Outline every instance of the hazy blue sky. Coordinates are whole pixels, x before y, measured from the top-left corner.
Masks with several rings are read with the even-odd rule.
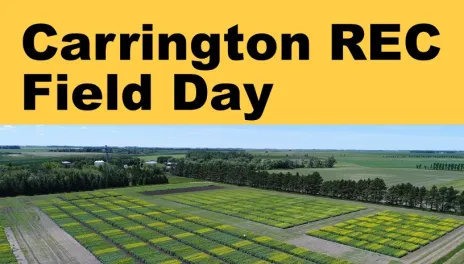
[[[20,126],[0,125],[0,145],[75,145],[98,146],[104,145],[121,146],[181,147],[231,147],[236,148],[327,149],[400,149],[464,150],[464,126],[329,126],[268,126],[260,125],[238,126],[183,126],[104,126],[100,125],[76,126],[52,126],[48,125],[30,126]]]

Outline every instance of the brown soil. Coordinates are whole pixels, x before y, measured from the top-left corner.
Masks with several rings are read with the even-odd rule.
[[[172,189],[162,190],[148,191],[140,192],[141,194],[151,196],[169,194],[185,193],[190,192],[206,191],[211,190],[224,189],[224,187],[212,185],[208,185],[210,186],[191,187],[185,188]]]

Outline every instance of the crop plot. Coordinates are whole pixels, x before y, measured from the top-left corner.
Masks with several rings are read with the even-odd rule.
[[[400,258],[441,237],[464,224],[464,222],[453,219],[428,216],[424,216],[416,214],[404,214],[388,211],[384,211],[379,213],[346,221],[333,226],[329,226],[316,230],[309,231],[308,235],[343,244],[387,255]]]
[[[195,216],[181,213],[174,210],[122,195],[103,195],[99,193],[95,194],[88,192],[85,197],[81,194],[63,196],[47,205],[41,205],[42,210],[48,214],[54,221],[86,247],[104,263],[161,263],[165,264],[184,263],[224,263],[257,264],[274,263],[309,264],[313,263],[330,264],[348,264],[349,262],[277,241],[273,239]]]
[[[168,195],[161,197],[164,199],[196,207],[241,218],[280,228],[287,228],[337,216],[365,209],[365,207],[346,204],[341,204],[317,200],[310,200],[306,197],[286,197],[279,195],[273,195],[266,192],[249,190],[233,190],[227,190],[211,191],[199,193],[186,193],[174,195]]]
[[[0,263],[5,264],[13,264],[17,263],[16,257],[14,256],[13,251],[12,251],[8,240],[4,231],[4,227],[0,224]]]

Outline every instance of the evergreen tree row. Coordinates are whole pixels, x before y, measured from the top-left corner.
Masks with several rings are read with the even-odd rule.
[[[462,163],[432,163],[434,164],[426,165],[421,165],[423,164],[416,165],[417,170],[418,169],[422,169],[437,170],[441,170],[460,171],[464,171],[464,164]]]
[[[21,147],[17,145],[0,145],[0,149],[21,149]]]
[[[384,158],[402,158],[400,159],[407,158],[429,158],[440,159],[444,158],[453,159],[463,159],[464,157],[463,155],[387,155],[385,156],[381,156]]]
[[[168,182],[164,172],[159,167],[153,166],[133,166],[126,168],[112,164],[106,164],[100,167],[90,166],[65,168],[58,163],[47,162],[39,165],[4,167],[0,167],[0,197],[4,197],[22,195],[27,195],[48,194],[65,192],[86,191],[107,188],[141,185],[152,184],[163,184]]]

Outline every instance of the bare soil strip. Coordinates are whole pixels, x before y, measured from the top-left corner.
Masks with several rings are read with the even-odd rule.
[[[24,207],[14,208],[14,212],[10,211],[7,216],[12,223],[20,223],[15,227],[11,227],[17,242],[29,264],[55,264],[59,263],[74,264],[102,264],[91,253],[57,225],[46,215],[37,208],[28,206]]]
[[[151,196],[161,195],[168,194],[175,194],[182,193],[195,192],[213,190],[223,189],[226,187],[211,185],[207,186],[191,187],[174,189],[160,190],[148,191],[140,192],[141,194]]]
[[[459,251],[456,255],[455,255],[447,261],[446,260],[445,264],[462,264],[464,261],[464,250]]]
[[[19,264],[27,264],[29,263],[23,253],[17,241],[11,228],[8,227],[4,229],[8,240],[15,256]]]
[[[305,235],[296,238],[286,242],[297,246],[318,252],[324,252],[332,256],[341,258],[346,259],[355,263],[366,263],[387,264],[394,260],[398,260],[398,259],[384,255],[372,252],[333,242]]]

